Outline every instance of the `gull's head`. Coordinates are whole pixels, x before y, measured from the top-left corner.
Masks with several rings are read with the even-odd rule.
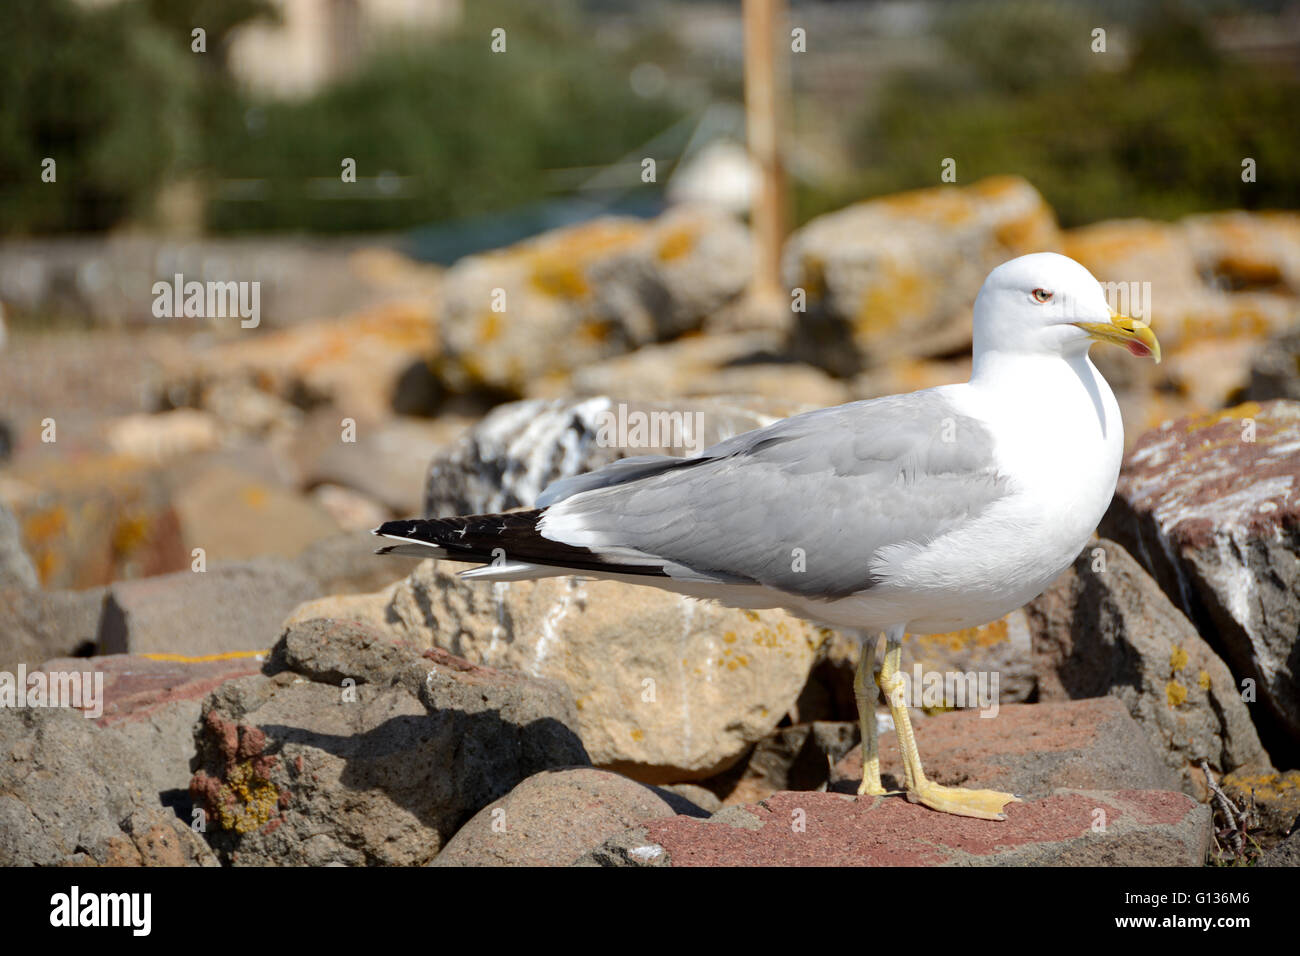
[[[974,305],[973,338],[975,356],[988,352],[1050,354],[1068,357],[1084,354],[1095,340],[1122,345],[1135,355],[1160,360],[1160,345],[1147,324],[1111,310],[1101,284],[1087,269],[1070,258],[1054,253],[1038,253],[1015,258],[995,268],[984,282]]]

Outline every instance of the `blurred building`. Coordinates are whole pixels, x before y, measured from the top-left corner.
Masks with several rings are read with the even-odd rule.
[[[421,35],[444,30],[460,22],[465,0],[267,0],[277,13],[277,22],[259,19],[234,32],[228,53],[229,66],[237,79],[251,90],[279,97],[304,97],[358,65],[369,50],[381,39],[402,36]],[[122,0],[76,0],[85,7],[107,6]]]
[[[229,62],[234,75],[253,90],[277,96],[305,96],[356,66],[375,42],[389,36],[440,31],[456,24],[461,17],[463,0],[272,0],[279,13],[279,23],[260,21],[238,29],[230,45]]]

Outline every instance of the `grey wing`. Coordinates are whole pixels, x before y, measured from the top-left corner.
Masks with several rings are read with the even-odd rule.
[[[548,488],[539,504],[551,504],[538,528],[544,536],[635,563],[661,565],[672,577],[736,583],[756,583],[802,595],[836,597],[858,592],[878,582],[871,570],[881,549],[926,543],[984,511],[1008,490],[1005,478],[996,472],[992,437],[981,422],[958,414],[941,394],[931,390],[808,412],[726,440],[689,459],[652,456],[624,460],[592,474],[564,480]]]

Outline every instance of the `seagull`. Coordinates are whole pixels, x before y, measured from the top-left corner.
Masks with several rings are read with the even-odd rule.
[[[903,635],[945,633],[994,621],[1040,594],[1083,550],[1112,499],[1125,443],[1117,399],[1088,356],[1095,341],[1119,344],[1135,355],[1160,360],[1160,345],[1147,324],[1111,310],[1101,285],[1081,264],[1056,253],[1036,253],[1007,261],[990,272],[973,305],[973,368],[968,382],[810,411],[727,439],[691,457],[636,456],[551,483],[528,511],[385,522],[373,533],[398,542],[377,551],[476,563],[464,578],[507,582],[557,575],[582,575],[656,587],[741,608],[783,608],[797,616],[865,637],[854,683],[864,750],[860,795],[883,796],[874,708],[875,636],[885,635],[885,656],[875,680],[891,711],[902,757],[906,797],[936,811],[1002,821],[1012,793],[940,785],[925,776],[907,708],[900,658]]]

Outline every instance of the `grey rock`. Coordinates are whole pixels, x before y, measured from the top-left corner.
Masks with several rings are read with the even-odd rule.
[[[95,588],[82,591],[66,590],[41,591],[22,588],[0,588],[0,667],[21,663],[33,667],[50,657],[71,655],[89,650],[96,642],[106,589]]]
[[[1207,642],[1225,658],[1238,682],[1249,678],[1263,707],[1254,720],[1264,738],[1290,736],[1289,754],[1273,753],[1275,761],[1292,760],[1300,750],[1300,598],[1300,499],[1294,491],[1300,472],[1300,403],[1279,400],[1263,404],[1250,403],[1212,415],[1170,422],[1140,437],[1125,459],[1115,497],[1100,532],[1118,542],[1150,572],[1177,608],[1187,615]]]
[[[1300,331],[1289,331],[1273,338],[1260,347],[1251,365],[1250,378],[1244,394],[1244,399],[1258,402],[1280,399],[1300,401]]]
[[[441,378],[455,391],[483,387],[518,395],[539,376],[560,373],[701,327],[705,317],[744,290],[752,265],[747,229],[738,220],[706,210],[678,208],[650,222],[629,219],[605,218],[553,231],[503,250],[465,257],[445,272],[439,329],[442,348],[437,360]]]
[[[12,512],[4,504],[0,502],[0,588],[17,587],[34,589],[39,587],[39,579],[34,566],[23,545],[20,528]]]
[[[109,589],[98,634],[98,649],[101,654],[168,652],[198,656],[237,651],[264,650],[272,646],[279,635],[281,622],[298,604],[318,595],[318,583],[284,560],[260,559],[252,561],[213,566],[202,572],[183,571],[157,577],[114,583]]]
[[[586,472],[627,456],[647,454],[687,455],[724,439],[757,428],[804,409],[798,405],[758,399],[728,400],[707,398],[669,402],[627,401],[601,396],[584,399],[530,400],[501,405],[430,462],[424,510],[430,516],[496,512],[522,506],[531,507],[542,490],[554,480]],[[669,429],[660,428],[659,442],[634,445],[605,442],[601,426],[607,420],[635,421],[635,415],[680,416],[697,412],[702,416],[700,434],[693,432],[695,419],[689,417],[691,448],[662,441]]]
[[[421,559],[396,555],[380,558],[375,555],[376,539],[368,530],[342,533],[307,546],[293,562],[297,569],[317,582],[317,594],[324,595],[377,591],[405,577],[415,569]]]
[[[958,351],[970,343],[970,308],[984,278],[993,267],[1018,255],[1052,248],[1060,241],[1052,211],[1029,182],[1013,177],[994,177],[963,187],[942,186],[858,203],[814,219],[793,233],[784,246],[782,270],[785,287],[806,292],[807,310],[795,328],[794,353],[845,377],[898,356],[935,355]]]
[[[434,866],[566,866],[607,839],[644,820],[674,815],[674,809],[654,789],[613,773],[592,768],[575,768],[541,772],[523,781],[508,794],[479,811],[456,834],[433,862]]]
[[[212,851],[171,811],[159,806],[155,792],[139,783],[147,778],[151,754],[112,734],[106,733],[78,712],[63,708],[29,708],[0,708],[0,753],[7,755],[0,763],[0,865],[62,865],[73,863],[108,865],[217,865]]]
[[[208,837],[225,862],[236,864],[423,864],[431,860],[469,817],[526,778],[547,768],[588,764],[577,735],[574,702],[560,685],[477,666],[440,651],[421,652],[393,642],[365,625],[317,620],[289,629],[276,646],[266,674],[226,682],[205,702],[191,794],[208,815]]]
[[[1169,765],[1180,773],[1185,791],[1198,796],[1204,789],[1198,765],[1202,758],[1222,774],[1244,766],[1267,767],[1270,763],[1229,669],[1141,567],[1118,543],[1103,539],[1093,542],[1051,587],[1027,606],[1039,674],[1039,699],[1044,701],[1113,696],[1121,700]]]

